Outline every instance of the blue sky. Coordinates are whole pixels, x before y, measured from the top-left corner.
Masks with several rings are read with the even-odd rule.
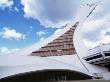
[[[76,14],[76,12],[80,7],[82,5],[86,3],[97,1],[100,1],[98,0],[0,0],[0,54],[5,54],[6,52],[9,53],[20,49],[33,44],[50,36],[55,32],[61,29],[61,27],[65,25],[67,23],[73,20]],[[83,28],[84,28],[83,37],[87,47],[90,48],[96,46],[101,43],[109,43],[110,41],[110,33],[109,24],[110,12],[109,8],[110,2],[109,0],[101,0],[101,2],[98,7],[89,19],[85,21]],[[95,36],[96,38],[93,37]]]

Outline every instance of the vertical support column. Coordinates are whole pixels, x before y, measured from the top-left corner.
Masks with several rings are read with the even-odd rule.
[[[105,59],[105,55],[103,49],[103,44],[101,42],[100,47],[100,51],[103,57],[103,59]]]

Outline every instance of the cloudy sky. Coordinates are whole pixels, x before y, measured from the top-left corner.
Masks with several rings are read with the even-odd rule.
[[[82,35],[86,46],[89,48],[96,46],[101,43],[110,43],[110,27],[109,29],[110,23],[110,10],[109,8],[110,4],[110,0],[0,0],[0,55],[3,54],[10,53],[25,47],[42,40],[50,36],[54,33],[59,31],[64,25],[73,20],[76,15],[76,10],[77,12],[79,8],[80,10],[80,6],[90,2],[96,2],[101,1],[96,9],[90,17],[90,18],[85,21],[83,28],[84,28],[83,33]]]

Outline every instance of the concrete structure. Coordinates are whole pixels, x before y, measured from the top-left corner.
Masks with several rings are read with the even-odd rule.
[[[97,5],[97,3],[93,3],[95,4],[86,4],[78,13],[76,17],[73,21],[66,25],[66,27],[59,32],[53,35],[45,40],[33,45],[23,49],[17,52],[4,56],[0,56],[0,77],[1,81],[6,81],[8,80],[12,82],[19,81],[25,81],[32,82],[32,80],[41,81],[59,81],[64,80],[62,81],[68,80],[95,79],[101,79],[110,80],[110,73],[108,68],[106,65],[105,67],[100,65],[100,63],[101,62],[105,63],[104,64],[109,61],[109,56],[108,51],[109,53],[110,48],[109,45],[103,47],[105,47],[102,51],[102,46],[97,48],[91,49],[93,50],[88,50],[85,46],[83,42],[82,36],[81,32],[82,26],[84,22],[91,14]],[[101,53],[101,57],[105,58],[104,59],[98,63],[99,65],[96,65],[96,61],[92,60],[89,61],[88,59],[93,59],[93,56],[97,61],[97,56],[99,59],[99,56],[94,55],[98,52],[99,53]],[[108,52],[106,53],[105,54],[106,49]]]
[[[88,62],[88,63],[97,65],[101,66],[106,67],[110,70],[110,44],[100,44],[100,45],[94,48],[89,50],[88,54],[89,55],[83,58]]]
[[[32,52],[32,54],[30,55],[35,56],[44,56],[42,57],[51,56],[55,56],[68,55],[72,55],[76,53],[75,48],[73,43],[73,39],[75,28],[77,27],[78,23],[78,22],[74,25],[66,32],[51,42],[47,44],[47,45],[42,47],[36,51]]]

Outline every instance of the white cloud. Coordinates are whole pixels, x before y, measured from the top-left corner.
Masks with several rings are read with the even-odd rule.
[[[17,39],[15,40],[25,39],[25,35],[21,33],[17,32],[16,31],[15,29],[3,28],[4,29],[0,32],[0,36],[3,38],[8,39]]]
[[[14,3],[13,0],[0,0],[0,8],[3,9],[7,8],[11,8]]]
[[[44,37],[42,37],[41,36],[40,41],[42,41],[46,38]]]
[[[101,19],[90,20],[86,21],[85,22],[83,26],[84,29],[83,30],[84,32],[88,32],[93,31],[99,29],[104,25],[105,21],[105,20],[101,18]]]
[[[101,43],[110,43],[110,35],[106,35],[107,32],[110,32],[110,26],[109,28],[110,24],[110,21],[108,19],[110,18],[108,14],[107,16],[102,17],[99,19],[92,20],[90,21],[86,21],[84,24],[83,31],[83,35],[84,41],[86,45],[88,48],[92,48],[100,44]]]
[[[46,37],[48,33],[47,30],[44,30],[36,32],[36,34],[39,38],[40,41],[44,40]]]
[[[101,44],[105,44],[110,43],[110,35],[106,35],[104,36],[99,40],[94,42],[87,39],[84,39],[84,42],[86,46],[88,49],[93,48]]]
[[[59,27],[66,24],[67,22],[73,19],[76,13],[76,11],[79,6],[81,2],[81,0],[21,0],[21,2],[24,7],[24,14],[25,12],[24,16],[28,18],[31,18],[36,19],[40,21],[41,25],[48,27]]]
[[[91,0],[96,2],[101,1],[96,8],[94,12],[95,13],[91,13],[93,14],[89,17],[89,19],[85,21],[83,28],[83,36],[84,42],[88,48],[92,48],[100,44],[101,43],[110,43],[110,35],[106,35],[107,32],[110,32],[110,28],[109,25],[110,27],[110,22],[109,22],[110,20],[109,20],[110,18],[110,9],[109,11],[110,0],[96,0],[98,1],[93,0]],[[88,0],[89,3],[90,0]]]
[[[0,55],[4,55],[7,54],[12,53],[19,50],[19,48],[11,49],[10,49],[6,47],[0,47]]]
[[[14,9],[16,12],[20,12],[19,11],[18,7],[14,7]]]
[[[61,31],[63,29],[58,29],[53,33],[55,34]]]
[[[45,31],[40,31],[35,33],[37,34],[37,35],[41,37],[42,36],[44,36],[49,32]]]

